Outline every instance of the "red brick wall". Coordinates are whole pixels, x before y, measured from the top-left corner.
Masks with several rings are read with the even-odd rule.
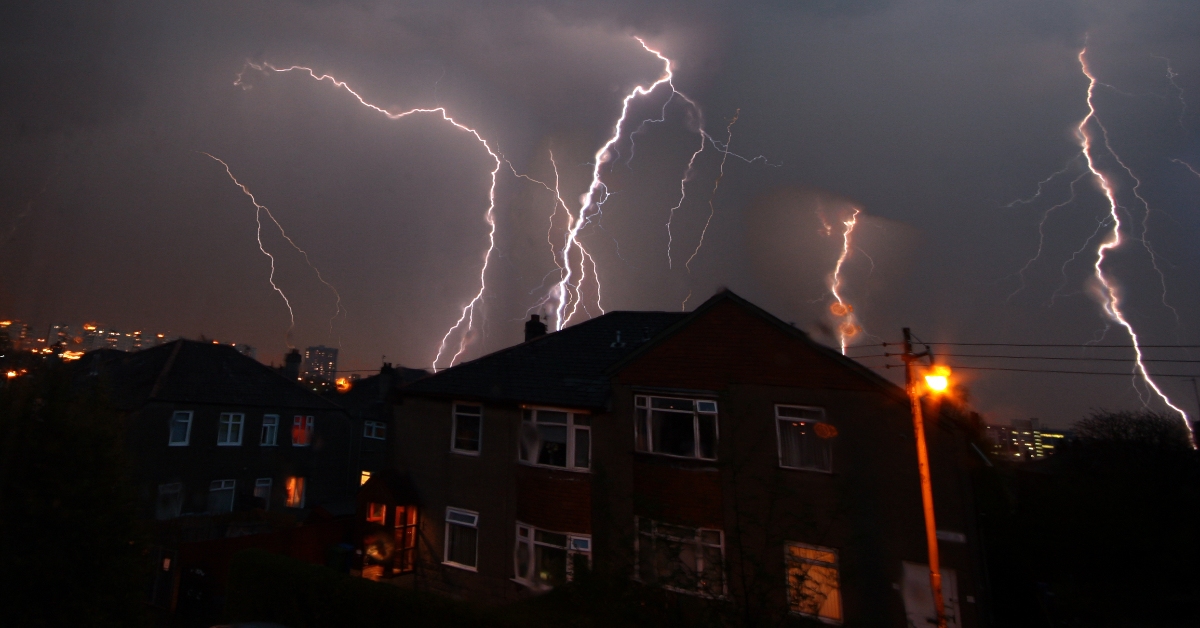
[[[722,494],[720,476],[716,469],[708,468],[689,469],[667,466],[658,461],[643,462],[637,461],[633,465],[633,485],[635,514],[648,517],[668,523],[718,528],[723,528]]]
[[[704,315],[624,368],[617,376],[620,383],[633,385],[715,390],[724,389],[727,384],[742,383],[823,389],[868,390],[874,387],[859,375],[838,364],[834,358],[820,353],[801,340],[730,301],[717,304]]]
[[[518,465],[516,471],[516,516],[519,521],[547,530],[561,532],[592,533],[592,509],[591,475],[522,465]]]

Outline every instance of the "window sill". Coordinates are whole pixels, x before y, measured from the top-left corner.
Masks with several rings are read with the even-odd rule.
[[[470,572],[478,573],[478,568],[476,567],[461,564],[450,561],[443,561],[443,565]]]
[[[791,471],[809,472],[832,476],[834,473],[831,469],[829,470],[816,468],[794,467],[790,467],[782,465],[778,465],[780,469]]]
[[[467,450],[462,450],[451,448],[450,453],[467,456],[475,457],[479,457],[482,453],[478,450],[473,451]]]
[[[844,621],[820,617],[810,613],[804,613],[793,610],[789,610],[789,615],[796,617],[800,617],[817,620],[824,624],[831,625],[841,625]]]
[[[634,450],[633,455],[638,461],[692,470],[718,471],[717,460],[688,457]]]
[[[222,443],[218,442],[217,445],[219,447],[239,447],[243,444],[239,443]]]
[[[590,468],[568,467],[563,467],[534,463],[518,459],[518,463],[526,467],[544,469],[555,471],[566,472],[580,474],[590,474],[591,472]]]
[[[168,446],[173,447],[185,447],[189,445],[189,442],[175,443],[170,442],[169,441]]]

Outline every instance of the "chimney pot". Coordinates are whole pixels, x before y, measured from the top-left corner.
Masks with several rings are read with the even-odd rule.
[[[529,321],[525,322],[525,341],[527,342],[535,338],[545,335],[547,332],[547,328],[546,324],[542,323],[538,314],[532,314]]]

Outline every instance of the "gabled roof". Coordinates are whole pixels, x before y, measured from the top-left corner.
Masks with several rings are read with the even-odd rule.
[[[655,347],[701,318],[720,303],[731,302],[809,347],[831,367],[844,369],[869,386],[890,394],[904,394],[894,384],[860,364],[813,340],[806,334],[732,292],[724,289],[689,313],[615,311],[576,325],[453,367],[409,385],[403,390],[408,394],[493,402],[532,403],[584,409],[602,409],[606,407],[613,377],[622,369]]]
[[[427,395],[496,402],[534,403],[572,408],[602,408],[606,406],[610,387],[607,369],[689,315],[684,313],[615,311],[567,328],[450,368],[411,384],[404,389],[406,394]]]
[[[109,387],[115,404],[121,409],[134,410],[151,401],[237,406],[332,410],[339,406],[231,347],[223,345],[180,339],[160,346],[131,353],[100,350],[85,355],[79,363],[88,375],[96,376]]]

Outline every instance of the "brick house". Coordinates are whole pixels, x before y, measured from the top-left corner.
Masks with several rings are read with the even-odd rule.
[[[374,552],[382,561],[405,552],[416,557],[370,573],[455,596],[488,601],[516,600],[560,584],[587,566],[714,603],[730,603],[767,618],[809,618],[833,624],[923,625],[930,612],[924,528],[911,420],[904,391],[731,292],[725,290],[689,313],[612,312],[554,333],[539,333],[536,320],[527,325],[526,342],[441,372],[407,386],[396,409],[394,457],[406,488],[368,487],[360,497],[360,516],[378,530],[396,527],[397,533]],[[980,626],[982,586],[967,469],[971,461],[963,428],[935,418],[929,434],[947,605],[952,626]]]

